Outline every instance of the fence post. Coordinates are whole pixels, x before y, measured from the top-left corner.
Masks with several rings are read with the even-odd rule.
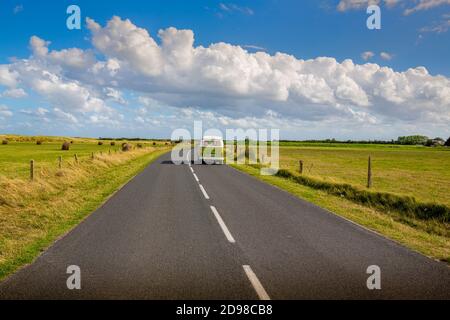
[[[369,155],[368,164],[368,179],[367,188],[371,188],[372,186],[372,163],[371,158]]]
[[[92,152],[91,155],[91,159],[94,160],[94,152]]]
[[[303,169],[304,165],[303,160],[300,160],[299,163],[299,168],[300,174],[303,174]]]
[[[62,156],[59,156],[59,169],[62,169]]]
[[[33,181],[34,179],[34,160],[31,160],[30,163],[30,180]]]
[[[77,164],[78,164],[79,160],[78,162],[78,157],[76,153],[74,156],[74,157]]]

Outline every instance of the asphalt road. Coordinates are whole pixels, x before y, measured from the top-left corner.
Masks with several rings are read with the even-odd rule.
[[[169,155],[165,155],[147,168],[75,229],[58,241],[34,262],[0,284],[0,299],[259,299],[450,299],[450,268],[442,263],[436,262],[289,194],[226,166],[173,165]],[[81,290],[68,290],[67,285],[67,266],[78,265],[81,271]],[[381,290],[368,290],[366,283],[368,277],[367,268],[372,265],[380,266],[381,273]]]

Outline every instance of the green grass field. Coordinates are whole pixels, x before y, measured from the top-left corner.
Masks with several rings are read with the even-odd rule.
[[[0,175],[11,178],[25,178],[29,177],[30,160],[35,160],[35,167],[37,172],[44,168],[58,167],[58,157],[62,156],[64,161],[73,161],[75,153],[81,159],[86,159],[90,157],[92,153],[99,154],[101,152],[105,154],[109,153],[109,149],[113,153],[120,150],[123,141],[116,141],[116,146],[111,146],[109,141],[103,141],[103,145],[98,145],[98,140],[92,139],[80,139],[46,138],[52,141],[44,141],[42,145],[37,145],[35,141],[29,141],[19,142],[12,140],[6,145],[1,145],[1,136],[0,139]],[[69,151],[62,151],[61,146],[64,141],[73,141]],[[155,146],[161,147],[165,146],[165,142],[157,141]],[[153,146],[153,142],[138,142],[146,146]],[[137,145],[137,142],[129,142],[133,145]],[[23,138],[17,140],[24,140]]]
[[[40,145],[25,138],[10,137],[9,145],[0,145],[0,280],[24,265],[33,261],[36,256],[56,239],[75,226],[97,208],[117,190],[159,156],[169,151],[171,146],[165,142],[140,142],[143,148],[136,148],[128,152],[114,152],[121,147],[121,142],[116,142],[116,146],[112,146],[106,140],[101,147],[95,139],[74,139],[69,151],[61,151],[63,138],[52,138]],[[35,179],[30,182],[29,173],[29,164],[31,159],[36,160]],[[63,156],[63,164],[60,170],[58,164],[58,156]],[[136,147],[139,142],[128,142]],[[74,154],[78,154],[78,163],[74,158]],[[93,151],[96,158],[90,158]]]
[[[368,156],[372,157],[372,164],[373,184],[372,191],[385,192],[415,197],[419,202],[431,202],[450,206],[450,148],[431,148],[411,146],[374,145],[310,144],[287,145],[282,143],[280,147],[280,167],[295,172],[299,172],[299,160],[304,160],[304,175],[325,181],[339,183],[347,183],[360,188],[366,188],[367,178]]]

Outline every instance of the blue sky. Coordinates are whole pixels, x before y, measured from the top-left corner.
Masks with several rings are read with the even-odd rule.
[[[424,0],[428,6],[420,7],[421,2],[412,0],[381,1],[382,30],[367,30],[365,6],[359,7],[351,0],[296,1],[292,0],[242,1],[144,1],[140,0],[46,1],[5,0],[0,3],[0,64],[22,70],[24,65],[13,65],[16,61],[28,60],[50,69],[65,83],[76,83],[87,90],[89,97],[102,100],[109,111],[95,109],[72,110],[65,106],[64,93],[55,98],[55,91],[39,90],[35,82],[26,84],[27,75],[21,74],[14,85],[0,82],[0,91],[14,90],[0,96],[0,131],[29,134],[85,135],[94,136],[168,136],[176,126],[189,127],[192,116],[202,118],[222,128],[229,126],[258,127],[263,125],[284,127],[287,120],[290,124],[281,137],[294,139],[335,137],[342,138],[394,138],[399,134],[420,133],[432,135],[448,135],[449,106],[448,87],[450,47],[450,6],[448,1]],[[93,33],[86,25],[84,18],[90,17],[103,29],[114,15],[122,20],[129,19],[132,25],[146,30],[159,46],[158,30],[172,27],[191,30],[195,36],[194,48],[201,46],[207,48],[212,44],[221,42],[246,49],[249,55],[262,51],[273,57],[278,51],[292,56],[299,61],[328,57],[335,59],[339,67],[348,58],[356,65],[375,64],[380,68],[385,66],[400,74],[389,81],[384,73],[380,79],[393,82],[396,91],[364,82],[351,70],[344,81],[338,71],[320,80],[321,61],[310,67],[313,71],[299,71],[287,80],[276,79],[274,84],[263,82],[270,88],[290,81],[286,89],[290,94],[267,98],[263,90],[234,88],[227,78],[208,89],[201,85],[205,80],[198,80],[199,87],[179,85],[173,89],[167,75],[142,72],[136,63],[125,73],[129,78],[126,83],[144,76],[141,82],[149,85],[120,86],[115,79],[100,80],[95,84],[83,78],[82,72],[68,68],[51,57],[38,57],[30,44],[30,38],[34,36],[52,43],[44,45],[50,52],[73,48],[93,53],[97,61],[117,60],[123,70],[134,56],[132,52],[110,52],[111,48],[103,43],[92,44]],[[66,9],[69,4],[77,4],[81,9],[83,24],[82,30],[67,30],[65,23],[67,18]],[[427,68],[427,87],[420,86],[416,78],[403,72],[420,66]],[[319,99],[313,96],[318,84],[324,81],[336,97]],[[104,97],[105,86],[119,92],[121,101]],[[354,81],[364,92],[355,97],[346,91],[355,89]],[[238,69],[226,70],[233,74],[240,74],[242,64],[236,63]],[[405,84],[411,91],[409,97],[400,92]],[[236,90],[235,94],[224,93],[229,85]],[[341,88],[336,83],[342,81],[349,84],[348,88]],[[197,70],[193,76],[204,75],[204,70]],[[271,77],[278,64],[274,63],[270,72]],[[304,75],[312,75],[313,80],[304,80]],[[425,98],[433,101],[433,105],[424,103]],[[88,123],[86,119],[105,119]],[[421,110],[415,118],[409,114]],[[408,15],[408,9],[419,8]],[[252,66],[244,66],[245,73]],[[19,88],[26,94],[17,94]],[[115,120],[108,123],[107,117]],[[141,128],[136,124],[147,124]],[[297,78],[301,74],[301,84]]]

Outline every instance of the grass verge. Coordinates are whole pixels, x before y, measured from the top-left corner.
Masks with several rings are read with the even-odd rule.
[[[401,196],[385,192],[373,192],[359,189],[349,184],[335,183],[322,181],[310,177],[297,175],[285,169],[281,169],[276,175],[280,177],[293,180],[295,182],[310,187],[314,189],[323,190],[330,194],[343,197],[354,202],[387,211],[395,211],[400,214],[409,217],[425,220],[435,219],[439,222],[450,223],[450,209],[444,205],[432,203],[421,203],[416,201],[414,197]]]
[[[402,214],[397,211],[387,211],[377,208],[371,207],[346,199],[344,196],[331,194],[325,190],[315,189],[309,186],[303,185],[292,179],[288,179],[281,176],[261,176],[259,169],[248,165],[233,165],[231,166],[250,175],[260,180],[280,188],[298,197],[308,201],[328,210],[336,214],[383,235],[431,258],[443,261],[450,263],[450,232],[448,224],[433,219],[429,220],[418,219],[413,216],[407,216]]]
[[[32,262],[35,258],[58,238],[69,231],[100,206],[118,189],[142,170],[150,163],[169,150],[168,148],[140,149],[125,153],[120,153],[111,155],[97,156],[95,160],[88,160],[78,163],[74,161],[66,163],[64,169],[42,169],[35,181],[31,182],[25,179],[15,179],[0,177],[0,281],[21,267]]]

